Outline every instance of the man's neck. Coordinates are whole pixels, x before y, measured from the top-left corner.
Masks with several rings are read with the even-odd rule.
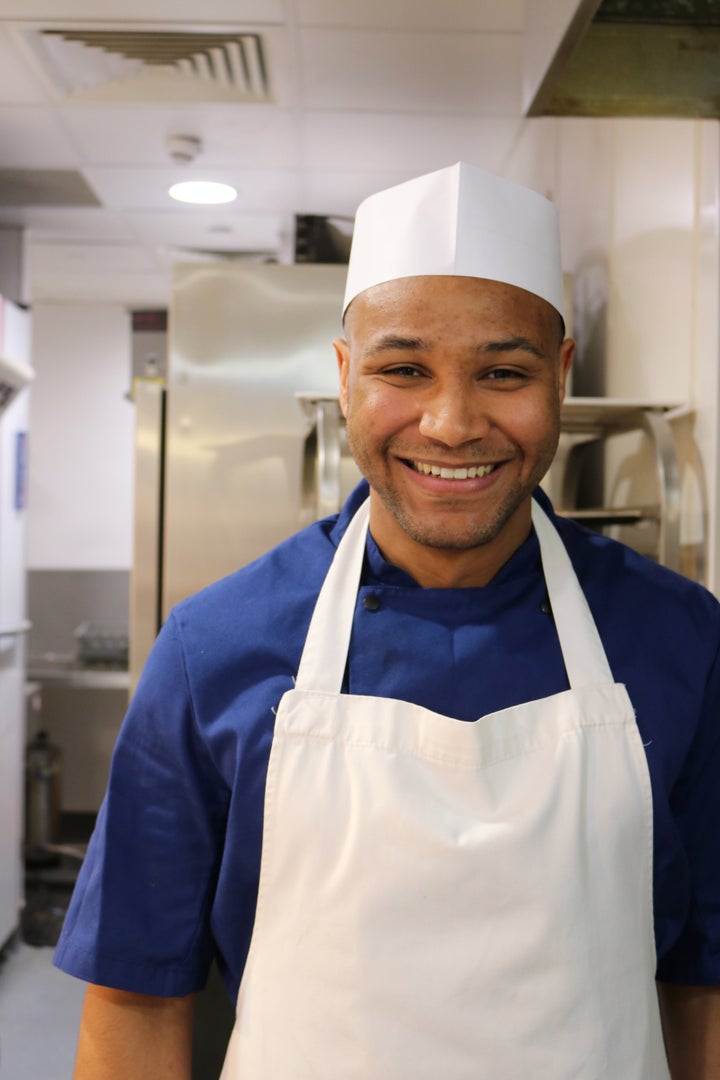
[[[370,531],[377,546],[385,561],[403,570],[423,588],[462,588],[483,587],[491,581],[530,535],[532,525],[528,509],[527,513],[517,515],[493,542],[465,550],[430,547],[406,538],[401,547],[392,543],[392,538],[383,535],[383,531],[374,528],[371,514]]]

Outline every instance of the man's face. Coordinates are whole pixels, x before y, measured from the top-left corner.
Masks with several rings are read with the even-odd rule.
[[[558,442],[560,409],[573,349],[573,342],[560,343],[559,316],[547,302],[516,287],[474,278],[437,276],[400,279],[371,288],[354,300],[346,317],[347,340],[335,342],[340,371],[340,405],[346,417],[349,444],[357,464],[371,485],[371,525],[374,537],[388,559],[411,570],[415,559],[437,551],[439,557],[486,548],[483,559],[497,549],[500,565],[525,538],[530,528],[530,495],[552,461]]]

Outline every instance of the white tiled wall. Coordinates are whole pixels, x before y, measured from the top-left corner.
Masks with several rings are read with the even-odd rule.
[[[578,353],[573,393],[688,404],[694,415],[675,424],[683,487],[683,540],[690,570],[716,592],[720,589],[720,552],[718,548],[718,428],[720,409],[720,251],[719,247],[720,127],[717,121],[634,119],[565,119],[555,121],[554,137],[546,121],[528,121],[508,162],[509,172],[536,169],[537,188],[549,188],[560,209],[565,269],[574,276],[574,322]],[[655,468],[646,443],[629,437],[607,453],[606,498],[652,501]]]
[[[33,361],[36,371],[31,414],[32,442],[29,479],[28,562],[29,569],[129,569],[131,560],[134,406],[124,398],[130,387],[130,316],[121,305],[38,303],[33,308]]]

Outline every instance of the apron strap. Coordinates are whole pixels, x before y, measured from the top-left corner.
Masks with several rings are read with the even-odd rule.
[[[564,544],[551,520],[535,499],[532,499],[532,521],[538,538],[545,581],[570,687],[576,689],[585,686],[613,683],[614,679],[596,625]]]
[[[318,597],[306,639],[295,683],[296,689],[318,691],[336,694],[340,692],[349,651],[349,646],[366,546],[370,502],[368,498],[357,510],[340,542]]]
[[[297,689],[339,694],[347,661],[365,550],[369,518],[369,498],[358,509],[341,540],[318,597],[308,632],[295,684]],[[571,688],[612,683],[613,677],[597,628],[565,547],[549,517],[533,498],[532,503],[532,519],[539,543],[544,576],[569,683]]]

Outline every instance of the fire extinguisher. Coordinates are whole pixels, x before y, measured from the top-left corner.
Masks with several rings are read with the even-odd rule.
[[[50,864],[58,861],[58,853],[53,849],[59,840],[61,793],[61,750],[51,742],[46,731],[42,730],[26,746],[25,781],[26,808],[25,821],[25,861],[33,865]]]

